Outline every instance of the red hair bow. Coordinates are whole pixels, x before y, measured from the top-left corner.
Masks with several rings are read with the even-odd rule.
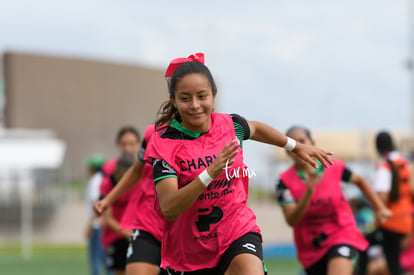
[[[199,62],[203,64],[204,64],[204,54],[202,53],[197,53],[193,55],[191,55],[187,58],[177,58],[172,60],[169,65],[166,71],[165,75],[166,79],[167,77],[171,77],[176,68],[177,68],[184,63],[189,62]]]

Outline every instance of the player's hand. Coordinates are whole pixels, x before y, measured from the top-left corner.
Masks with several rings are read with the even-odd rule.
[[[234,163],[234,158],[238,153],[237,149],[240,147],[238,140],[233,140],[224,146],[222,150],[218,155],[214,161],[207,169],[208,174],[213,178],[217,177],[222,173],[224,169]]]
[[[385,207],[382,208],[377,210],[376,213],[376,217],[379,223],[383,223],[390,219],[391,218],[393,214],[391,210]]]
[[[108,206],[105,200],[106,199],[101,199],[103,200],[96,201],[93,205],[93,209],[97,216],[101,216],[104,211],[105,211]]]
[[[316,185],[322,180],[323,176],[322,174],[313,173],[311,174],[306,174],[305,177],[305,181],[307,188],[308,192],[314,193],[313,192],[314,190]]]
[[[317,159],[321,162],[323,166],[327,168],[329,163],[331,165],[334,163],[330,160],[329,156],[333,155],[333,153],[332,152],[328,152],[313,145],[310,145],[297,142],[296,145],[295,149],[292,151],[295,153],[301,158],[309,163],[315,168],[317,169],[318,167],[317,162],[314,160]]]

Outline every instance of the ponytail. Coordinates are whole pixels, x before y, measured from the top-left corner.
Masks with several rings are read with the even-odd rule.
[[[387,159],[387,163],[389,164],[391,169],[392,179],[391,189],[389,195],[389,199],[388,199],[390,203],[397,201],[399,198],[399,186],[398,173],[395,166],[392,162],[391,160]]]
[[[169,101],[164,102],[159,109],[157,115],[158,117],[156,121],[155,126],[157,128],[165,124],[170,122],[174,119],[180,117],[178,111],[171,101],[172,100],[167,100]]]

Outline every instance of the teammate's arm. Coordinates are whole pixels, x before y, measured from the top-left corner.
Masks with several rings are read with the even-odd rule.
[[[377,193],[379,197],[384,203],[388,203],[389,196],[389,192],[377,192]]]
[[[105,198],[94,203],[93,207],[95,211],[98,215],[101,215],[103,211],[113,203],[120,197],[132,188],[141,178],[142,170],[144,166],[144,162],[138,159],[135,162],[132,167],[129,168],[118,183],[105,197]]]
[[[377,219],[382,223],[389,219],[392,215],[392,211],[387,208],[384,203],[381,199],[373,190],[365,180],[365,179],[356,173],[352,173],[351,180],[351,182],[358,186],[358,187],[365,196],[371,203],[376,214]]]
[[[306,190],[298,202],[282,205],[282,209],[285,219],[289,226],[293,227],[297,225],[302,219],[308,207],[315,189],[316,184],[322,179],[322,175],[318,175],[314,174],[316,175],[309,176],[306,182],[307,187]]]
[[[103,224],[107,226],[108,228],[117,233],[122,235],[124,238],[129,239],[130,235],[130,231],[121,230],[120,225],[120,223],[112,216],[112,212],[110,207],[105,210],[104,210],[102,214],[102,218]]]

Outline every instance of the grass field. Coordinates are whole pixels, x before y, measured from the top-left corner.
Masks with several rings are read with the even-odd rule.
[[[86,251],[84,247],[78,246],[35,246],[33,249],[33,256],[31,260],[23,260],[20,254],[20,248],[17,246],[0,246],[0,274],[31,275],[77,275],[88,274],[88,267],[86,257]],[[295,259],[264,259],[267,267],[269,275],[298,275],[300,267],[298,263]]]

